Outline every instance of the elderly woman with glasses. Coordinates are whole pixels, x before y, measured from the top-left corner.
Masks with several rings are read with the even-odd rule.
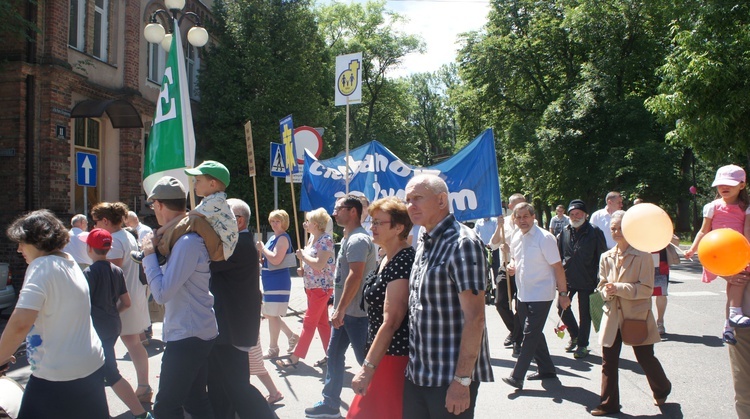
[[[303,319],[303,325],[298,344],[288,362],[276,362],[282,368],[295,367],[301,358],[305,358],[316,329],[320,337],[323,348],[326,353],[331,334],[328,311],[328,301],[333,292],[334,270],[334,244],[332,236],[326,232],[327,226],[331,218],[323,207],[307,213],[303,226],[311,236],[305,248],[296,252],[297,257],[301,263],[298,273],[304,278],[305,291],[307,295],[308,308]],[[314,364],[320,366],[326,363],[326,357]]]
[[[654,343],[661,341],[651,308],[652,304],[651,300],[655,274],[653,260],[651,254],[640,251],[630,246],[622,233],[621,224],[624,211],[618,210],[612,214],[610,228],[616,246],[601,255],[599,273],[600,281],[598,287],[605,301],[604,312],[601,323],[602,327],[599,337],[602,348],[602,371],[601,404],[590,411],[593,416],[604,416],[619,413],[620,407],[618,376],[620,351],[623,343],[632,347],[637,361],[644,371],[653,395],[654,404],[658,406],[664,404],[671,391],[671,385],[659,361],[654,355]]]
[[[409,341],[408,317],[406,318],[409,290],[409,279],[416,252],[407,240],[412,228],[412,224],[405,204],[396,197],[389,197],[374,201],[369,208],[373,240],[385,253],[379,265],[365,280],[363,298],[369,321],[367,343],[367,354],[363,365],[352,381],[355,397],[348,412],[347,418],[401,418],[405,369],[408,361]]]
[[[93,326],[88,284],[83,273],[73,258],[62,250],[70,238],[64,224],[48,210],[38,210],[22,216],[13,222],[7,230],[8,239],[18,244],[18,252],[22,254],[28,265],[18,302],[0,338],[0,373],[7,369],[7,363],[15,360],[13,355],[25,337],[28,359],[32,371],[23,396],[18,418],[73,418],[77,417],[108,418],[109,414],[105,393],[103,372],[104,356],[101,342]]]

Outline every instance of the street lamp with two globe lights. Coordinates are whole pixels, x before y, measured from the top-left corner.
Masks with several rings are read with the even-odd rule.
[[[160,43],[162,47],[165,51],[169,52],[173,35],[178,28],[171,27],[171,33],[167,33],[164,27],[157,20],[157,16],[164,13],[169,19],[170,13],[173,19],[178,21],[177,26],[179,26],[184,18],[188,17],[195,25],[188,30],[187,38],[189,43],[194,46],[201,47],[207,43],[209,35],[203,26],[199,16],[193,12],[181,12],[185,5],[185,0],[165,0],[165,5],[168,10],[161,9],[157,10],[151,15],[150,22],[144,29],[144,36],[149,43]],[[168,26],[175,26],[171,24]]]

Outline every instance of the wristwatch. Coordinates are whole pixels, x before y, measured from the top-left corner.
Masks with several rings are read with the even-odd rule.
[[[454,375],[453,380],[457,382],[462,385],[462,386],[467,387],[471,384],[471,377],[461,377]]]
[[[376,369],[377,366],[373,364],[366,359],[363,362],[363,366],[373,369],[373,370]]]
[[[569,292],[567,291],[561,291],[563,292],[559,292],[559,296],[563,297],[567,297],[569,296]]]

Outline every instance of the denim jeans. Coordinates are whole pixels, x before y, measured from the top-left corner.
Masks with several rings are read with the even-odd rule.
[[[355,317],[347,315],[344,318],[344,325],[337,329],[333,327],[331,337],[328,347],[328,359],[327,370],[323,392],[324,403],[328,406],[339,408],[341,403],[340,396],[343,385],[343,379],[345,367],[345,356],[347,348],[351,344],[353,350],[358,363],[361,365],[365,357],[365,348],[368,330],[368,321],[367,317]]]
[[[184,419],[183,408],[193,417],[204,419],[213,419],[213,413],[206,389],[207,383],[207,364],[209,355],[216,339],[205,341],[196,337],[191,337],[180,340],[167,342],[162,358],[159,387],[154,404],[154,415],[161,419]]]

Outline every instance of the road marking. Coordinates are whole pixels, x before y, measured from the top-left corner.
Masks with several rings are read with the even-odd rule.
[[[710,296],[716,296],[720,294],[716,293],[707,291],[694,291],[690,292],[686,291],[687,292],[669,292],[669,296],[689,297]]]
[[[700,281],[701,279],[701,274],[699,273],[693,274],[689,273],[677,272],[673,270],[671,271],[670,272],[670,279],[684,281]]]

